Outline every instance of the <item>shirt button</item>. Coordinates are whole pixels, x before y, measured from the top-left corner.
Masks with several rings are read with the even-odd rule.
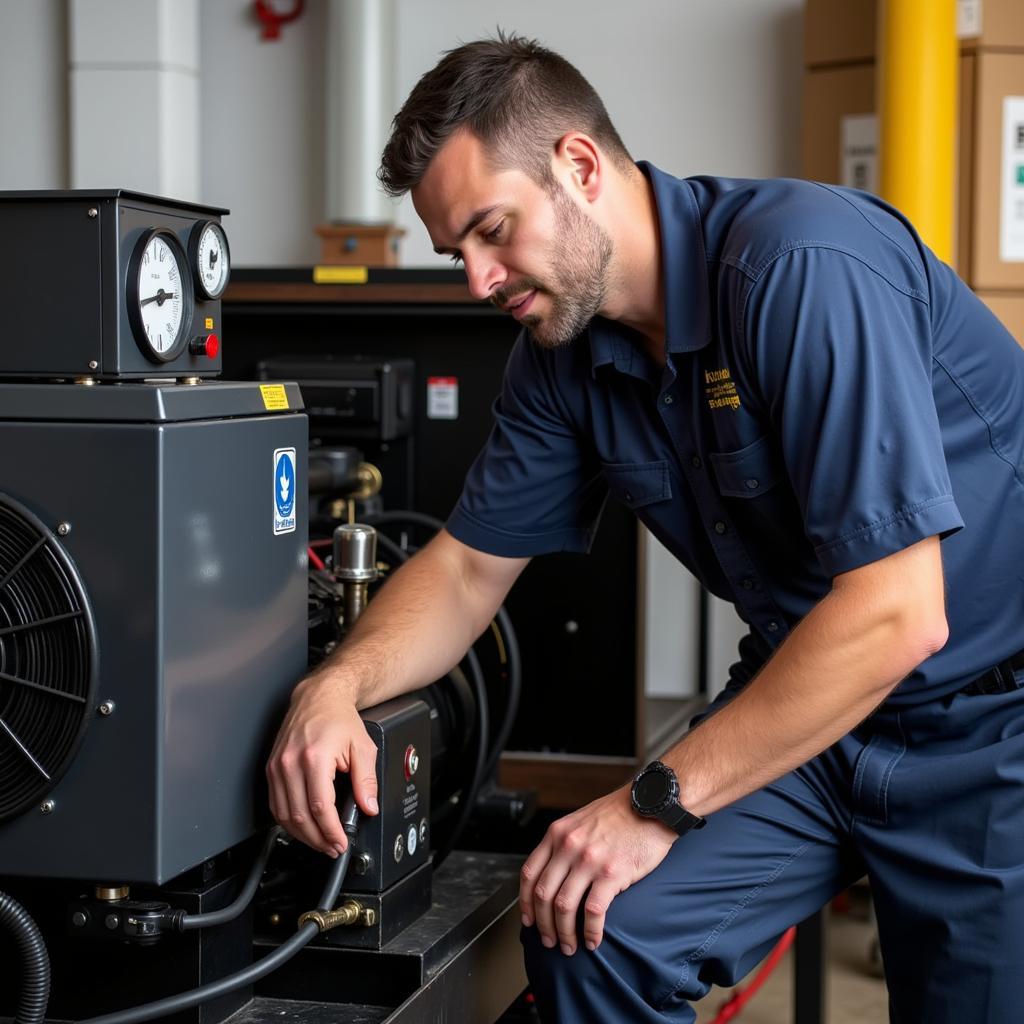
[[[779,627],[776,621],[772,620],[767,624],[767,628],[769,632],[777,632]]]
[[[702,462],[701,458],[695,455],[691,459],[691,465],[696,469],[700,469],[702,466]]]
[[[668,394],[664,396],[664,404],[668,405],[672,404],[674,400],[672,395]]]
[[[742,579],[742,587],[746,590],[753,590],[755,586],[755,581],[749,578]]]
[[[724,534],[727,530],[727,526],[725,522],[721,521],[714,522],[714,529],[719,535]]]
[[[758,489],[759,485],[759,480],[752,478],[745,480],[745,486],[750,490],[754,490]]]

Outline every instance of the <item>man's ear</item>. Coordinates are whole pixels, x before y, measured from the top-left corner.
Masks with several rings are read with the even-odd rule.
[[[603,185],[604,157],[600,149],[591,137],[581,132],[570,132],[561,137],[555,145],[552,170],[557,178],[562,181],[566,188],[579,193],[586,202],[594,202],[600,195]]]

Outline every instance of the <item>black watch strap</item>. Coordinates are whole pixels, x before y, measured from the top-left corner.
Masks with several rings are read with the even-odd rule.
[[[657,815],[658,819],[676,831],[680,836],[691,830],[703,828],[706,824],[706,819],[688,811],[677,801]]]

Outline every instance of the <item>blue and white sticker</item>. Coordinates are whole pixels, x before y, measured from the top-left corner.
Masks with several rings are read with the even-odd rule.
[[[275,535],[296,531],[296,451],[294,447],[276,449],[274,453],[274,522],[273,531]]]

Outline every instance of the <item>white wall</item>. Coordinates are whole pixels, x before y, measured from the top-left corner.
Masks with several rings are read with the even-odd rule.
[[[402,102],[422,73],[434,65],[443,50],[494,32],[497,26],[536,38],[574,63],[600,94],[619,133],[635,158],[648,159],[669,172],[681,175],[702,173],[752,177],[797,174],[798,162],[803,0],[633,0],[629,3],[587,0],[433,0],[398,0],[397,95]],[[448,261],[434,254],[407,198],[399,205],[398,220],[408,231],[402,251],[405,265],[437,265]]]
[[[0,0],[0,189],[39,189],[66,188],[68,184],[67,43],[65,0]]]

